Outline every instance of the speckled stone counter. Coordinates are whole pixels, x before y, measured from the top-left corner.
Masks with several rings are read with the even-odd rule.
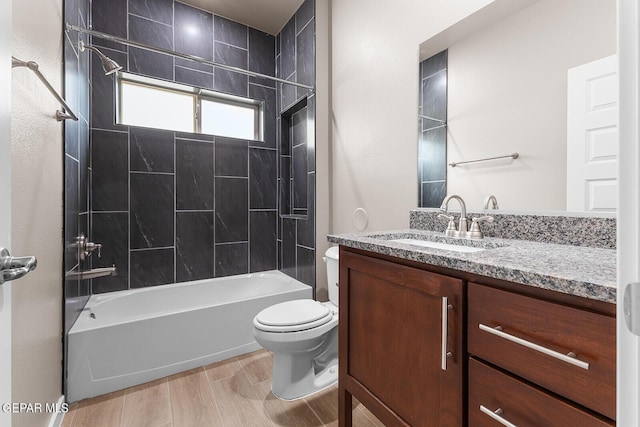
[[[611,249],[616,249],[616,219],[614,213],[607,216],[582,213],[551,212],[535,211],[526,212],[522,211],[514,212],[499,210],[467,210],[467,218],[489,215],[494,218],[492,223],[482,222],[481,228],[485,236],[507,239],[527,240],[541,242]],[[410,211],[410,228],[415,229],[437,231],[444,231],[447,222],[436,217],[443,211],[432,208],[418,208]],[[452,215],[458,218],[460,213],[453,210]]]
[[[564,245],[510,239],[488,238],[478,241],[451,238],[447,238],[440,232],[411,229],[385,232],[371,232],[335,235],[328,236],[329,242],[349,247],[475,274],[602,301],[616,303],[616,250],[609,249]],[[471,253],[464,253],[418,246],[390,241],[405,238],[443,242],[451,244],[481,247],[487,250]]]

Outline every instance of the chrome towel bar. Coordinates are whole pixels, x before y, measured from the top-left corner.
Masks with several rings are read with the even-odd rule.
[[[449,163],[450,168],[451,167],[455,167],[459,165],[471,163],[481,162],[499,159],[508,158],[516,159],[520,156],[517,152],[509,155],[501,156],[486,158],[467,161],[457,162],[453,162]]]
[[[67,119],[71,119],[78,122],[77,114],[73,113],[66,101],[62,98],[39,70],[39,65],[33,61],[22,61],[12,56],[12,68],[21,67],[25,67],[33,71],[45,86],[63,107],[64,111],[56,110],[56,114],[55,116],[57,121],[62,121]]]

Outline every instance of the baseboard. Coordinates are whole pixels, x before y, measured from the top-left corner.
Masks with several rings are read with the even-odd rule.
[[[56,405],[56,408],[61,408],[57,412],[53,412],[49,421],[47,427],[61,427],[63,419],[66,414],[67,410],[66,409],[65,396],[61,395]]]

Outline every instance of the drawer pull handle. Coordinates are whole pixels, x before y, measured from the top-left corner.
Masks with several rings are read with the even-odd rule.
[[[504,426],[509,427],[517,427],[516,425],[510,422],[501,416],[503,414],[503,410],[499,408],[496,410],[494,412],[482,405],[480,405],[480,411],[484,413],[490,417]]]
[[[447,358],[452,356],[452,352],[447,351],[448,331],[448,310],[453,308],[453,306],[448,304],[448,297],[442,297],[442,342],[441,346],[442,350],[441,359],[441,369],[446,372],[447,368]]]
[[[503,332],[501,326],[497,326],[492,328],[483,324],[479,324],[479,328],[484,331],[520,345],[534,350],[573,365],[586,370],[589,370],[589,363],[577,359],[575,353],[571,352],[566,355],[547,348],[507,333]]]

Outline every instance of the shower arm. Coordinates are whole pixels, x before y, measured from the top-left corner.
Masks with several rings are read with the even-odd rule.
[[[12,68],[21,67],[25,67],[31,70],[40,80],[50,92],[58,101],[63,106],[64,112],[56,109],[56,114],[55,116],[57,121],[62,121],[67,119],[71,119],[78,122],[78,117],[71,109],[65,100],[62,98],[39,70],[39,65],[33,61],[22,61],[12,56]]]
[[[294,82],[268,75],[250,71],[216,62],[199,57],[149,45],[113,35],[93,30],[82,28],[67,22],[65,22],[65,31],[74,31],[86,34],[122,44],[180,58],[189,60],[219,68],[238,73],[253,77],[266,79],[306,89],[312,92],[316,91],[314,87],[300,83]]]

